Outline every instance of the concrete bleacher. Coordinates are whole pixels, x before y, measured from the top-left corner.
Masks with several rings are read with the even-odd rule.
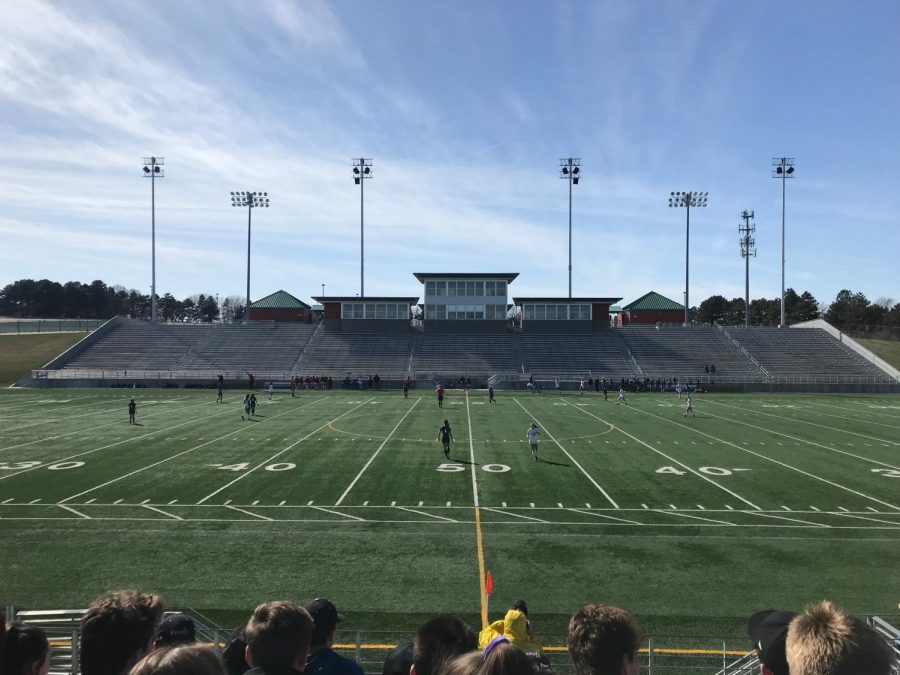
[[[310,345],[297,366],[297,371],[304,374],[323,375],[334,377],[350,374],[367,376],[377,374],[382,378],[404,374],[408,369],[411,336],[407,334],[376,334],[321,332]]]
[[[887,377],[884,372],[822,330],[815,328],[800,328],[784,329],[764,327],[730,327],[726,330],[741,345],[772,375],[810,375],[859,376],[881,378]]]
[[[415,370],[419,373],[461,376],[467,373],[476,374],[521,373],[521,364],[517,358],[511,336],[506,334],[431,334],[425,333],[419,336],[416,343],[414,356]]]
[[[630,326],[620,329],[621,336],[645,375],[654,378],[689,377],[702,377],[706,375],[705,366],[714,363],[717,376],[757,377],[763,373],[731,340],[715,327],[707,326],[659,326]]]
[[[84,352],[75,356],[64,365],[65,369],[149,370],[171,370],[179,360],[191,350],[211,329],[210,325],[194,324],[173,325],[155,324],[138,320],[125,320],[108,334],[104,336]]]
[[[639,374],[628,354],[620,335],[613,330],[588,334],[522,334],[521,340],[525,361],[525,370],[538,379],[580,377],[590,374],[617,379],[635,377]]]
[[[290,369],[315,331],[315,324],[296,323],[252,322],[246,325],[217,325],[211,328],[193,347],[178,360],[173,369],[178,370],[211,370],[286,371]]]

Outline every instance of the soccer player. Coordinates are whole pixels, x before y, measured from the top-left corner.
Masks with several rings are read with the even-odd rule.
[[[607,387],[605,379],[604,379],[602,387],[603,394],[604,398],[604,401],[608,401],[608,387]]]
[[[442,385],[438,383],[436,390],[436,392],[439,408],[442,408],[443,404],[444,394],[444,389]]]
[[[695,413],[692,406],[692,399],[690,393],[688,393],[686,398],[686,402],[684,414],[685,418],[689,412],[695,418]]]
[[[269,381],[268,388],[269,400],[272,400],[273,397],[274,385],[273,381]]]
[[[580,395],[584,394],[585,383],[583,378],[581,378],[579,384]]]
[[[251,413],[251,409],[250,394],[246,394],[243,403],[243,408],[244,412],[241,416],[241,420],[250,419]]]
[[[409,381],[410,380],[406,379],[403,384],[403,394],[405,399],[409,398],[408,397],[409,385]]]
[[[620,401],[623,403],[627,404],[624,387],[620,386],[619,391],[618,397],[616,402],[618,406]]]
[[[220,381],[217,387],[217,397],[216,402],[219,403],[223,403],[223,385]]]
[[[445,419],[443,425],[439,430],[439,434],[438,439],[442,442],[444,455],[448,460],[449,458],[450,446],[453,439],[451,428],[448,420]]]
[[[129,424],[136,424],[135,420],[136,410],[137,406],[134,398],[131,399],[128,405],[129,419]]]
[[[495,403],[495,399],[493,386],[489,384],[488,394],[489,392],[489,403],[491,404]]]
[[[678,396],[678,400],[682,400],[682,386],[681,384],[677,384],[675,388]]]
[[[536,423],[532,422],[531,426],[527,429],[527,436],[531,451],[533,461],[537,461],[537,457],[540,431]]]
[[[559,379],[557,376],[554,381],[555,390],[558,394],[560,392],[560,388]]]
[[[256,406],[257,404],[257,400],[256,398],[255,393],[250,395],[250,409],[251,415],[255,415]]]

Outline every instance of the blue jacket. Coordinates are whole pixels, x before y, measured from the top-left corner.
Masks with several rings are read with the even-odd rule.
[[[364,675],[364,670],[356,661],[342,657],[328,647],[324,647],[319,650],[309,655],[305,666],[304,675]]]

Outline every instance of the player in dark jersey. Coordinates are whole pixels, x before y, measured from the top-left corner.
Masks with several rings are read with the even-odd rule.
[[[129,419],[129,424],[135,424],[135,418],[137,406],[134,398],[131,399],[128,405]]]
[[[442,442],[444,455],[448,460],[449,458],[450,446],[453,439],[451,428],[448,420],[445,419],[443,425],[439,430],[438,440]]]
[[[223,384],[220,382],[217,386],[217,397],[216,402],[218,403],[222,403],[223,401]]]
[[[488,392],[489,394],[489,403],[491,404],[495,403],[494,389],[490,384],[489,386]]]
[[[403,394],[405,399],[408,398],[409,386],[409,382],[410,381],[406,380],[403,383]]]

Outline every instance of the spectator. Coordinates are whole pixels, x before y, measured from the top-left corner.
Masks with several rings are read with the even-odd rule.
[[[533,663],[523,650],[513,644],[506,638],[501,636],[490,642],[484,651],[484,663],[478,675],[535,675]]]
[[[171,647],[188,644],[192,644],[196,641],[195,632],[195,626],[192,618],[182,613],[172,613],[165,617],[157,629],[153,648]]]
[[[480,671],[484,664],[484,655],[482,651],[472,651],[456,656],[445,663],[438,675],[474,675]]]
[[[382,675],[409,675],[411,666],[413,665],[413,642],[407,642],[397,646],[389,653],[384,662],[382,671]]]
[[[785,653],[785,643],[790,622],[798,615],[794,612],[770,609],[754,613],[749,619],[748,630],[751,641],[760,661],[762,675],[788,675],[789,671]]]
[[[792,621],[788,629],[786,643],[787,661],[791,675],[889,675],[895,662],[894,654],[885,639],[861,619],[846,613],[827,600],[810,607]]]
[[[245,658],[251,669],[247,672],[253,675],[269,675],[303,671],[309,649],[310,638],[313,630],[313,621],[306,609],[286,601],[277,601],[261,604],[255,609],[245,629],[245,639],[247,643]]]
[[[227,675],[243,675],[250,667],[245,658],[246,647],[247,645],[245,637],[245,627],[242,626],[234,630],[224,646],[222,654],[222,659]]]
[[[542,646],[533,636],[530,625],[527,619],[527,604],[522,600],[517,600],[512,609],[507,611],[504,619],[493,622],[480,632],[479,639],[479,647],[483,649],[487,647],[490,642],[498,637],[502,636],[508,639],[508,641],[526,651],[542,652]]]
[[[123,675],[151,649],[155,631],[163,610],[163,601],[158,595],[142,593],[133,589],[102,596],[91,604],[81,621],[82,631],[80,657],[82,675]]]
[[[157,649],[149,653],[130,670],[129,675],[224,675],[223,665],[219,657],[212,648],[183,644],[179,646]]]
[[[305,675],[363,675],[364,671],[360,665],[354,661],[340,656],[331,649],[334,639],[337,624],[345,619],[344,615],[340,614],[332,602],[324,598],[319,598],[306,605],[306,609],[312,617],[314,622],[314,627],[310,641],[310,653],[306,660]]]
[[[427,622],[417,630],[413,643],[413,664],[409,675],[436,675],[449,660],[461,654],[477,649],[477,634],[457,616],[449,615],[441,615]]]
[[[13,623],[6,625],[0,616],[0,660],[0,672],[4,675],[47,675],[50,667],[50,646],[44,631],[38,627]]]
[[[626,611],[616,607],[600,604],[591,604],[584,607],[575,614],[570,621],[567,642],[569,653],[576,675],[637,675],[639,668],[638,652],[641,640],[641,631],[634,618]]]

